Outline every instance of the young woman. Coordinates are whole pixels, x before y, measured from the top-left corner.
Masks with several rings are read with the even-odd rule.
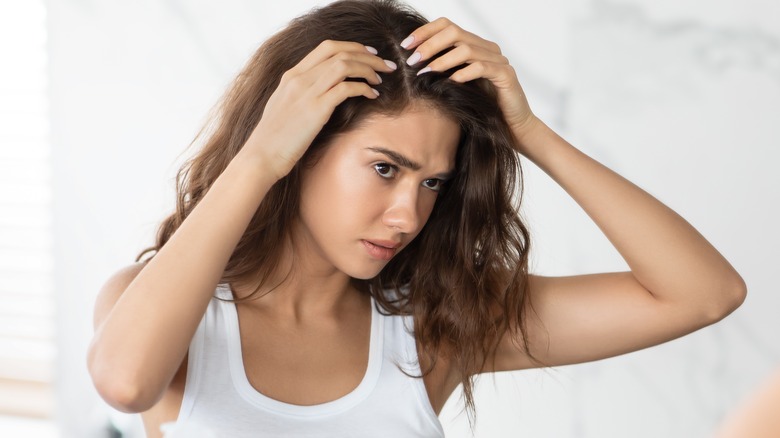
[[[586,362],[634,351],[673,339],[720,320],[741,304],[747,289],[740,275],[690,224],[653,197],[573,147],[533,115],[514,71],[497,46],[442,18],[429,22],[407,7],[389,0],[365,1],[345,0],[317,9],[297,19],[258,49],[222,100],[216,121],[202,132],[207,142],[179,172],[177,211],[162,223],[157,238],[153,257],[119,271],[102,288],[95,307],[95,334],[88,356],[90,374],[100,395],[118,410],[141,413],[149,436],[159,436],[161,423],[190,421],[228,436],[443,436],[437,415],[456,386],[463,383],[465,404],[473,416],[472,379],[482,373]],[[529,234],[518,215],[519,153],[535,163],[566,190],[599,226],[630,266],[631,271],[547,278],[528,273]]]

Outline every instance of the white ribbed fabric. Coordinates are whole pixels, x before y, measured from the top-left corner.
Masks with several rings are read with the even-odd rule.
[[[411,316],[388,316],[379,312],[372,297],[371,302],[372,316],[368,368],[360,384],[350,393],[338,399],[318,405],[303,406],[284,403],[266,396],[254,389],[249,382],[243,365],[236,305],[213,297],[190,345],[185,391],[177,422],[160,426],[167,436],[177,436],[176,430],[198,430],[198,436],[239,438],[244,437],[444,437],[442,426],[431,406],[422,379],[409,377],[403,374],[396,363],[412,376],[420,374]],[[230,299],[232,294],[228,284],[219,284],[215,296]]]

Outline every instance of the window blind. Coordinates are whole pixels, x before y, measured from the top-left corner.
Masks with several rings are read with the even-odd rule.
[[[47,66],[45,6],[43,0],[0,2],[0,324],[0,415],[17,415],[49,419],[53,414],[54,398],[54,361],[55,357],[52,242],[50,149],[48,135]]]

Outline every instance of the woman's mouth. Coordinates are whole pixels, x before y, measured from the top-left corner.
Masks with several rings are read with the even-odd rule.
[[[381,260],[390,260],[395,254],[397,250],[400,245],[398,244],[394,247],[390,248],[371,241],[363,240],[360,242],[362,242],[368,253],[371,257]],[[381,243],[389,244],[385,242]]]

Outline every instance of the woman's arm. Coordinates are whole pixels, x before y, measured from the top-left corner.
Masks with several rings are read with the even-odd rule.
[[[521,128],[514,128],[519,151],[552,177],[590,216],[626,261],[632,271],[563,277],[531,277],[530,292],[536,314],[529,312],[533,353],[550,365],[588,361],[636,350],[675,338],[720,320],[739,306],[746,296],[746,284],[729,263],[701,234],[679,215],[643,190],[575,148],[539,120],[534,118]],[[514,360],[529,364],[515,355]]]
[[[529,276],[529,292],[533,306],[522,317],[526,319],[531,354],[544,364],[551,366],[589,361],[637,350],[678,337],[717,321],[738,307],[745,298],[746,286],[742,278],[714,247],[680,216],[643,190],[575,148],[550,129],[533,114],[513,68],[496,44],[464,30],[445,18],[440,18],[417,29],[404,42],[405,47],[421,54],[413,58],[421,61],[432,59],[422,71],[442,71],[468,64],[450,76],[453,81],[464,82],[485,77],[496,87],[499,106],[516,139],[517,150],[546,172],[585,210],[628,263],[631,271],[562,277]],[[500,342],[495,365],[483,371],[500,371],[538,366],[508,333]],[[435,59],[436,54],[448,48],[453,50]]]
[[[745,297],[746,286],[743,280],[730,264],[700,233],[678,214],[637,186],[575,148],[539,120],[532,127],[516,134],[521,152],[549,175],[576,201],[598,226],[626,261],[634,278],[656,300],[694,309],[710,320],[720,319],[739,305]]]
[[[88,367],[97,391],[110,405],[124,412],[139,412],[147,410],[158,401],[184,359],[192,337],[231,255],[258,205],[273,183],[262,170],[262,162],[240,152],[218,178],[205,196],[161,249],[135,276],[129,284],[125,284],[125,271],[121,272],[108,281],[99,294],[95,309],[96,330],[88,352]]]
[[[372,99],[378,97],[370,85],[381,82],[377,72],[388,73],[392,68],[376,55],[376,50],[355,42],[325,41],[313,50],[294,67],[286,72],[265,106],[262,117],[244,145],[193,210],[156,255],[126,285],[124,272],[108,282],[96,304],[96,331],[88,352],[88,367],[94,383],[102,397],[117,409],[128,412],[140,412],[149,409],[160,399],[183,362],[185,353],[228,262],[230,257],[265,195],[274,183],[289,173],[330,117],[335,107],[349,97],[363,96]],[[345,81],[346,77],[363,78],[367,82]]]

